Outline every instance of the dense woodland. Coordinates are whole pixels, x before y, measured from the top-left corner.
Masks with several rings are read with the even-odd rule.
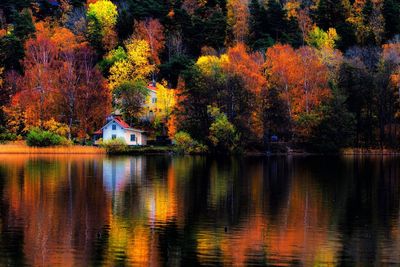
[[[317,150],[336,150],[342,147],[383,147],[398,148],[400,139],[400,0],[144,0],[0,0],[0,96],[2,133],[24,137],[31,128],[39,127],[79,140],[88,139],[102,125],[107,114],[118,108],[130,124],[150,128],[157,134],[167,133],[172,138],[178,133],[179,140],[221,151],[254,148],[264,149],[273,140]],[[146,124],[139,120],[149,81],[157,81],[157,87],[164,97],[158,95],[162,115]]]

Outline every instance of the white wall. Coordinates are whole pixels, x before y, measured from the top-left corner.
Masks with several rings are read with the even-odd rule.
[[[103,129],[103,141],[110,140],[112,139],[112,135],[116,135],[116,138],[123,138],[128,145],[146,145],[146,138],[144,134],[140,132],[133,130],[127,129],[123,129],[118,123],[114,122],[109,124],[104,128]],[[137,139],[133,142],[131,142],[131,134],[135,134]],[[112,130],[112,125],[115,124],[116,126],[116,130]]]
[[[112,139],[112,135],[115,134],[116,136],[116,138],[124,138],[125,140],[125,131],[118,123],[114,122],[107,124],[103,130],[103,140],[110,140]],[[115,124],[116,126],[116,130],[112,130],[112,125]]]

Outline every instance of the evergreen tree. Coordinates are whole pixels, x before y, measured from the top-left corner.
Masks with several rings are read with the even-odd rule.
[[[396,34],[400,34],[400,1],[398,0],[385,0],[383,3],[383,14],[385,21],[385,36],[387,40],[392,39]]]
[[[333,0],[320,0],[318,4],[317,9],[314,15],[317,25],[321,28],[326,31],[330,28],[335,28],[340,38],[338,45],[339,49],[345,50],[350,46],[354,45],[355,41],[355,35],[354,30],[350,24],[345,20],[350,16],[351,6],[349,0],[340,0],[340,2]]]

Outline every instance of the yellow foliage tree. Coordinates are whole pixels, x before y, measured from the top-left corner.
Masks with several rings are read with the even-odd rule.
[[[108,50],[114,48],[117,42],[117,36],[115,30],[115,26],[117,22],[118,13],[116,5],[109,0],[99,0],[94,3],[90,3],[87,13],[88,23],[88,32],[91,39],[102,39],[97,41],[101,41],[103,48],[106,48]]]
[[[157,117],[161,119],[161,120],[166,119],[167,121],[172,112],[176,102],[175,99],[175,93],[173,89],[170,89],[166,87],[166,83],[165,82],[161,83],[163,84],[157,83],[156,88],[157,86],[157,101],[156,106],[158,111],[157,113]]]
[[[118,13],[117,10],[117,6],[113,4],[110,0],[100,0],[96,2],[89,4],[88,12],[88,16],[94,16],[98,21],[102,27],[103,30],[109,29],[114,27],[116,25]]]
[[[58,122],[52,118],[49,120],[44,122],[43,124],[43,128],[48,131],[52,132],[61,136],[67,137],[70,130],[68,126],[68,125]]]
[[[154,71],[155,67],[149,60],[151,56],[150,48],[148,44],[145,40],[130,39],[126,44],[127,54],[127,58],[117,61],[110,69],[109,85],[111,90],[113,90],[123,83],[123,82],[130,81],[144,80]]]
[[[214,76],[222,71],[223,65],[228,64],[229,60],[228,55],[224,54],[219,57],[212,55],[203,56],[199,57],[196,63],[202,73],[207,76]]]
[[[308,33],[308,37],[306,39],[307,43],[311,46],[315,47],[319,49],[325,48],[334,49],[336,43],[339,39],[339,37],[336,31],[337,30],[333,28],[329,28],[327,32],[323,31],[323,30],[316,26],[314,26],[312,30]]]

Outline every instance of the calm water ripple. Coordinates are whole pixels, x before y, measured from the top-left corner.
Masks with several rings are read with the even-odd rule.
[[[68,156],[0,155],[0,266],[244,266],[365,266],[400,265],[400,157],[303,157],[229,158],[154,156],[122,157],[90,156]]]

